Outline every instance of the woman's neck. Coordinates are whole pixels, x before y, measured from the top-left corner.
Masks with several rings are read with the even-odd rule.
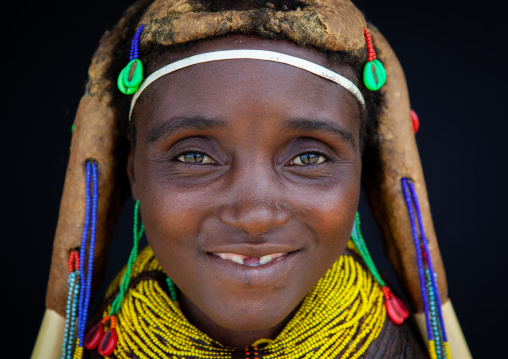
[[[178,293],[181,310],[190,323],[213,339],[226,346],[237,348],[243,348],[250,345],[261,338],[274,339],[282,330],[294,315],[298,308],[295,309],[286,319],[274,326],[266,329],[249,331],[236,331],[221,326],[214,322],[197,307],[181,292]]]

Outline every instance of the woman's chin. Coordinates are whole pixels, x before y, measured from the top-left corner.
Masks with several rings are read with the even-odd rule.
[[[287,316],[279,317],[267,317],[267,315],[260,315],[252,316],[248,315],[241,318],[230,316],[232,317],[227,318],[216,318],[218,319],[213,321],[220,326],[226,329],[241,332],[263,331],[278,327],[285,324]]]
[[[181,302],[181,308],[184,314],[190,322],[198,328],[204,331],[211,337],[228,346],[226,338],[230,336],[235,332],[241,335],[253,335],[254,341],[261,338],[275,338],[294,315],[298,308],[302,298],[295,298],[294,303],[289,303],[286,296],[285,301],[280,298],[249,298],[252,300],[243,300],[239,299],[233,302],[225,302],[221,305],[216,305],[201,309],[192,303],[189,299],[182,295]]]

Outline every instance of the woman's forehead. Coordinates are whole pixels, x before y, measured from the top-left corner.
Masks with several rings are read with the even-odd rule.
[[[147,75],[148,75],[168,64],[198,54],[215,51],[239,49],[247,49],[273,51],[297,57],[309,61],[327,68],[344,76],[358,86],[359,82],[353,69],[348,65],[343,64],[336,61],[331,61],[325,52],[313,47],[305,47],[286,40],[277,40],[265,39],[255,35],[234,34],[211,39],[207,39],[197,42],[191,46],[175,47],[170,47],[164,51],[152,61],[147,64]]]
[[[249,59],[236,59],[199,64],[176,71],[160,78],[150,85],[140,98],[134,116],[152,121],[155,117],[159,121],[172,117],[189,117],[236,118],[241,111],[256,112],[263,116],[272,115],[285,120],[289,118],[327,118],[352,117],[356,123],[359,116],[357,100],[346,90],[339,85],[303,70],[285,64]],[[330,68],[330,62],[324,53],[314,48],[305,48],[287,41],[266,40],[255,36],[236,35],[199,43],[194,46],[174,52],[167,52],[152,69],[156,69],[169,63],[197,54],[211,51],[243,48],[269,50],[274,50],[304,59]],[[333,70],[352,80],[356,80],[353,70],[348,66],[340,64],[333,64]]]
[[[287,124],[296,121],[307,124],[299,129],[315,130],[318,123],[326,122],[346,128],[352,133],[356,134],[360,124],[357,100],[349,92],[338,85],[302,70],[282,64],[251,60],[231,60],[197,65],[169,75],[155,82],[146,93],[147,101],[140,103],[134,119],[142,119],[145,134],[169,122],[178,122],[184,119],[204,119],[226,125],[214,129],[235,131],[241,128],[250,128],[257,132],[281,130],[287,129]],[[315,122],[316,126],[310,125]]]

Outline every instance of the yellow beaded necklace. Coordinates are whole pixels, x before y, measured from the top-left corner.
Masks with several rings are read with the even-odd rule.
[[[352,359],[360,357],[377,337],[382,329],[386,314],[381,288],[368,271],[350,255],[342,255],[308,294],[297,312],[279,335],[274,339],[261,339],[252,344],[251,349],[247,348],[243,350],[245,358],[331,358]],[[173,301],[156,279],[142,279],[129,289],[122,302],[116,326],[118,333],[118,343],[113,355],[121,359],[130,359],[134,355],[141,359],[150,358],[231,358],[234,352],[239,350],[224,346],[190,324],[181,311],[177,301]],[[132,269],[132,279],[138,277],[144,272],[155,271],[164,272],[148,246],[140,254]],[[108,289],[107,298],[117,290],[122,272]],[[109,307],[102,312],[105,318],[109,312]]]

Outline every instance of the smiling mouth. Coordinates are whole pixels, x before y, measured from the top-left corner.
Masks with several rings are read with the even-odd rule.
[[[221,259],[229,261],[242,265],[253,267],[261,266],[269,263],[288,254],[289,253],[275,253],[267,255],[260,257],[250,257],[243,255],[232,253],[212,253],[213,255],[221,258]]]

